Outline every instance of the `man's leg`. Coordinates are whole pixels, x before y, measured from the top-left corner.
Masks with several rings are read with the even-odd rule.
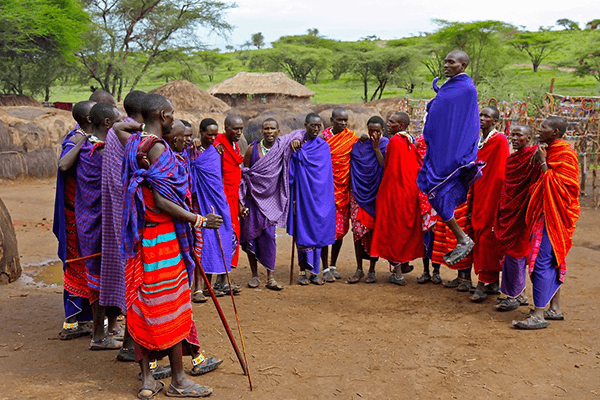
[[[171,384],[167,392],[167,393],[179,395],[178,397],[202,397],[207,396],[212,393],[212,389],[195,383],[186,376],[183,369],[182,348],[182,341],[172,347],[168,351],[168,355],[172,373]]]
[[[456,239],[457,243],[457,247],[443,257],[449,266],[455,264],[465,259],[472,250],[474,246],[473,240],[467,236],[453,216],[449,221],[445,221],[446,225],[450,228],[454,235]]]
[[[359,240],[354,242],[355,257],[356,259],[357,267],[356,271],[353,276],[347,278],[347,282],[351,284],[359,282],[364,276],[363,265],[362,267],[363,261],[363,256],[364,250],[362,245]]]
[[[253,288],[257,288],[260,284],[260,282],[258,272],[258,265],[257,260],[255,254],[250,251],[247,251],[247,255],[251,270],[252,276],[251,280],[248,283],[248,287]]]

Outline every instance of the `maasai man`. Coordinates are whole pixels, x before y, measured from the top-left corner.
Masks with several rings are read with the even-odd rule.
[[[201,121],[199,128],[200,141],[198,146],[188,147],[185,152],[189,163],[192,186],[192,208],[194,212],[206,214],[211,212],[213,207],[217,214],[223,216],[223,223],[218,230],[219,236],[217,236],[217,231],[210,229],[194,228],[194,250],[201,263],[197,268],[202,268],[212,281],[212,275],[217,275],[217,281],[213,290],[218,297],[223,296],[222,288],[226,282],[225,267],[230,272],[232,253],[230,244],[233,234],[230,209],[223,187],[223,180],[221,164],[222,158],[214,144],[218,131],[218,126],[216,121],[210,117]],[[199,303],[207,301],[208,289],[205,285],[205,294],[200,289],[200,273],[198,270],[194,276],[194,289],[192,301]],[[223,245],[224,259],[220,249]],[[219,238],[223,242],[219,243]]]
[[[403,263],[407,269],[409,262],[424,256],[424,246],[422,230],[422,220],[420,207],[419,192],[416,182],[421,165],[421,160],[413,139],[406,131],[400,130],[390,139],[386,152],[382,181],[377,194],[375,227],[373,233],[373,241],[371,247],[371,255],[385,258],[396,267],[388,279],[391,283],[403,286],[407,283],[402,273],[402,267],[398,268]],[[406,129],[408,125],[408,115],[396,115],[402,122],[401,127]]]
[[[72,114],[77,124],[77,128],[68,133],[62,143],[57,179],[53,228],[54,233],[58,240],[58,255],[63,264],[63,301],[66,319],[59,334],[60,339],[67,340],[90,334],[91,332],[86,325],[79,325],[93,320],[89,300],[91,294],[87,283],[85,261],[66,262],[81,257],[80,251],[77,239],[77,228],[75,220],[76,165],[80,150],[84,140],[93,129],[89,116],[90,111],[95,103],[90,101],[78,102],[73,108]]]
[[[263,139],[252,142],[245,154],[240,191],[241,195],[240,200],[249,212],[241,219],[241,240],[242,248],[247,254],[252,273],[252,278],[247,285],[251,288],[257,288],[260,284],[257,260],[268,270],[266,288],[277,291],[282,290],[283,286],[277,283],[274,278],[276,251],[275,226],[285,227],[289,210],[289,164],[293,151],[291,145],[292,141],[304,139],[300,130],[279,138],[279,124],[274,118],[267,118],[262,125]]]
[[[102,193],[102,231],[101,284],[101,288],[99,301],[102,306],[112,306],[126,311],[125,261],[121,256],[121,242],[123,199],[122,169],[124,148],[117,137],[112,127],[107,133],[106,140],[102,155],[102,177],[101,181]],[[141,114],[141,103],[146,93],[136,90],[127,94],[123,104],[128,117],[123,118],[125,122],[131,122],[144,123]],[[122,348],[117,356],[117,360],[135,362],[134,344],[126,329]]]
[[[303,136],[302,141],[294,139],[292,146],[295,151],[290,162],[290,176],[291,198],[287,226],[287,232],[295,238],[298,246],[298,262],[300,266],[299,285],[305,285],[312,283],[323,286],[324,280],[319,276],[320,268],[320,254],[323,247],[333,244],[335,240],[335,219],[334,184],[332,172],[331,155],[329,145],[322,139],[318,137],[323,128],[322,121],[318,114],[312,112],[306,116],[304,127],[300,132]],[[306,276],[306,270],[310,270],[310,276]]]
[[[541,175],[533,186],[526,216],[526,222],[531,234],[531,247],[528,263],[533,291],[533,298],[535,309],[530,317],[522,321],[513,321],[514,327],[522,329],[540,329],[548,326],[547,320],[564,320],[564,315],[560,308],[560,288],[566,274],[566,257],[572,245],[572,238],[580,211],[579,198],[580,192],[578,158],[572,147],[562,138],[566,131],[567,123],[562,117],[549,117],[541,125],[536,136],[540,143],[533,159],[541,168]],[[549,303],[549,309],[545,310]]]
[[[117,106],[117,102],[116,101],[112,94],[107,91],[100,89],[93,91],[92,95],[90,95],[89,100],[95,102],[106,102],[111,104],[115,107]]]
[[[237,267],[239,258],[240,216],[247,212],[242,206],[239,200],[239,188],[241,180],[241,165],[243,162],[243,158],[238,142],[243,134],[243,122],[242,118],[236,115],[228,115],[225,121],[225,133],[218,135],[214,143],[221,156],[222,162],[223,185],[230,211],[231,219],[233,230],[233,253],[231,264],[233,268]],[[240,288],[237,284],[231,289],[226,285],[223,280],[214,285],[226,292],[233,290],[236,295]],[[230,240],[223,238],[224,251],[228,251],[227,244]]]
[[[428,200],[427,195],[419,190],[419,195],[422,220],[422,226],[425,249],[425,254],[422,259],[423,265],[423,272],[421,276],[417,278],[417,283],[422,284],[430,282],[434,284],[442,284],[442,279],[440,273],[440,264],[432,261],[435,236],[435,228],[437,220],[437,213],[432,207]],[[422,134],[415,139],[417,150],[422,162],[424,158],[427,150],[427,145]],[[430,274],[430,261],[434,271]]]
[[[478,276],[478,283],[470,299],[474,302],[482,302],[487,298],[487,294],[499,294],[499,274],[502,269],[502,260],[503,254],[494,235],[493,230],[495,215],[500,199],[500,194],[505,178],[506,159],[509,155],[509,146],[505,135],[494,128],[499,118],[499,112],[495,106],[487,106],[480,111],[481,136],[478,145],[477,161],[485,163],[482,177],[473,184],[473,195],[472,224],[474,232],[474,240],[476,244],[473,251],[474,269]]]
[[[182,124],[183,124],[185,128],[184,137],[184,150],[189,148],[191,146],[193,139],[193,128],[191,124],[186,120],[180,120]],[[181,154],[184,156],[185,152]]]
[[[499,247],[503,253],[501,291],[506,297],[498,302],[494,307],[500,311],[509,311],[517,309],[520,305],[527,305],[527,298],[524,294],[526,285],[527,269],[526,263],[530,248],[529,235],[528,230],[523,228],[526,224],[525,217],[528,204],[530,191],[540,172],[536,164],[531,164],[531,159],[538,146],[529,146],[533,133],[531,127],[517,125],[512,127],[511,134],[511,143],[514,152],[506,159],[506,177],[501,192],[493,230]]]
[[[348,111],[342,107],[335,107],[332,111],[331,122],[332,126],[323,131],[323,136],[329,145],[331,150],[331,157],[333,168],[333,176],[335,188],[336,223],[336,239],[331,250],[331,262],[327,268],[328,248],[323,248],[322,259],[325,268],[323,271],[323,279],[327,282],[335,282],[336,279],[341,279],[341,275],[337,271],[337,259],[343,243],[343,239],[349,230],[350,216],[350,199],[352,195],[350,181],[350,153],[354,145],[358,139],[353,131],[347,129],[348,119]]]
[[[89,346],[90,350],[121,349],[123,333],[117,323],[117,317],[120,313],[119,309],[111,309],[108,315],[109,324],[108,329],[108,334],[105,334],[104,319],[107,315],[106,308],[100,304],[99,299],[101,287],[102,217],[101,174],[103,149],[108,130],[122,118],[121,113],[111,103],[99,102],[94,105],[90,111],[90,118],[93,128],[90,137],[85,139],[81,147],[77,167],[77,178],[75,212],[79,245],[82,257],[95,256],[85,260],[87,280],[91,295],[90,300],[94,319],[93,324],[92,340]]]
[[[428,197],[431,204],[441,219],[451,230],[457,241],[457,247],[444,257],[448,265],[455,264],[463,259],[472,251],[474,243],[461,228],[454,217],[456,206],[466,201],[470,185],[479,175],[480,165],[476,164],[477,144],[479,133],[479,121],[476,89],[471,78],[464,72],[469,63],[469,56],[464,51],[454,50],[446,56],[444,66],[445,75],[448,79],[441,88],[437,88],[437,77],[433,85],[437,95],[427,106],[428,113],[424,127],[423,135],[428,147],[418,178],[418,186]]]
[[[182,353],[190,348],[183,345],[184,341],[197,346],[197,335],[192,316],[190,285],[194,267],[191,252],[191,235],[189,224],[217,229],[222,221],[221,217],[211,213],[205,217],[189,212],[186,203],[191,195],[189,180],[185,165],[178,160],[174,152],[183,150],[184,140],[182,136],[171,135],[173,120],[173,107],[167,99],[157,94],[147,94],[142,103],[142,113],[145,123],[145,129],[142,133],[130,134],[141,129],[141,124],[123,123],[115,126],[115,131],[122,144],[126,143],[124,165],[126,188],[124,203],[122,252],[126,259],[127,301],[128,328],[135,342],[135,353],[141,369],[142,384],[138,393],[138,398],[151,398],[163,389],[163,384],[153,378],[149,365],[150,360],[168,354],[172,373],[171,383],[166,394],[171,397],[204,397],[212,394],[212,389],[196,384],[185,376],[182,364]]]
[[[367,125],[369,139],[357,141],[352,150],[350,163],[351,173],[351,185],[353,196],[351,200],[353,231],[357,269],[354,275],[347,279],[347,283],[357,283],[364,275],[362,264],[363,259],[368,259],[370,263],[366,283],[376,283],[375,266],[378,258],[370,256],[371,251],[372,231],[375,225],[375,202],[380,183],[383,175],[384,159],[389,139],[383,137],[384,120],[378,116],[373,116],[368,120]]]

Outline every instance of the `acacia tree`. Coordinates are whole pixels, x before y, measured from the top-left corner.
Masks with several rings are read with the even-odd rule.
[[[388,48],[384,48],[356,54],[356,60],[353,70],[356,75],[363,84],[363,102],[371,101],[375,99],[381,99],[384,90],[387,84],[400,72],[408,67],[409,63],[409,56],[400,50]],[[377,86],[369,98],[369,84],[373,81]]]
[[[80,60],[87,78],[95,81],[104,89],[114,94],[120,100],[124,84],[129,86],[132,91],[158,56],[169,49],[201,49],[201,43],[196,40],[195,31],[200,27],[210,28],[218,34],[226,35],[232,28],[224,19],[224,12],[237,6],[233,3],[229,3],[213,0],[89,0],[88,9],[96,26],[87,40],[87,46],[77,54]]]
[[[264,37],[262,33],[263,32],[259,32],[254,34],[251,36],[251,41],[252,45],[256,47],[258,49],[260,49],[265,46]]]
[[[558,48],[558,46],[553,38],[549,36],[547,32],[523,32],[515,34],[515,39],[509,42],[514,47],[520,51],[525,52],[529,57],[533,67],[533,71],[537,72],[539,66],[545,58],[546,58],[554,51]]]
[[[88,17],[76,0],[3,0],[0,4],[0,70],[0,81],[3,92],[21,95],[28,93],[33,95],[43,93],[48,102],[51,85],[60,75],[66,64],[73,60],[72,53],[80,45],[82,32],[86,30]]]

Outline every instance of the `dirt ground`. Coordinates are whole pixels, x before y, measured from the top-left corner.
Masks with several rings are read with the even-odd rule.
[[[512,312],[500,313],[492,310],[493,298],[482,304],[472,304],[466,294],[430,284],[418,285],[415,280],[421,271],[421,262],[415,262],[415,271],[407,275],[409,285],[401,287],[386,283],[387,263],[378,263],[378,283],[349,285],[344,281],[322,286],[288,286],[281,292],[245,288],[236,300],[245,340],[254,390],[250,391],[212,302],[193,306],[204,354],[225,359],[219,370],[193,380],[214,389],[213,399],[496,399],[553,398],[586,399],[600,398],[600,328],[599,307],[600,211],[584,207],[575,233],[574,244],[568,258],[569,269],[562,295],[566,322],[552,322],[549,328],[541,331],[517,331],[510,327],[511,320],[524,318],[530,308],[524,307]],[[56,340],[63,319],[61,269],[57,263],[41,264],[56,260],[56,242],[51,231],[54,194],[54,179],[0,183],[0,195],[10,211],[17,233],[24,277],[15,283],[0,288],[0,399],[134,399],[137,393],[137,364],[115,362],[116,352],[89,352],[87,338],[64,341]],[[276,278],[283,283],[288,282],[291,239],[280,230]],[[338,265],[344,278],[355,270],[350,234],[346,239]],[[241,266],[233,274],[235,282],[246,284],[250,276],[247,260],[241,256]],[[222,298],[221,303],[231,325],[236,326],[230,298]],[[444,280],[453,277],[451,270],[442,269]],[[192,365],[188,357],[184,362],[188,370]]]

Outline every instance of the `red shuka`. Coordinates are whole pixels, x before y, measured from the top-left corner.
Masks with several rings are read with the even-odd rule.
[[[501,261],[504,255],[494,235],[493,230],[497,208],[500,200],[500,193],[505,180],[506,160],[510,153],[508,142],[504,134],[496,131],[487,141],[478,152],[477,161],[486,162],[482,177],[473,184],[473,197],[472,222],[475,245],[473,252],[474,269],[479,276],[479,280],[485,283],[492,283],[498,280],[502,266]]]
[[[506,163],[506,175],[505,182],[501,190],[500,199],[497,210],[494,228],[494,233],[499,243],[498,244],[503,253],[507,254],[516,259],[526,257],[529,253],[529,231],[525,228],[525,217],[532,187],[539,175],[540,171],[539,166],[531,163],[531,159],[538,146],[529,146],[515,152],[508,157]]]
[[[371,256],[378,256],[393,262],[408,262],[424,256],[424,250],[419,195],[419,191],[416,181],[422,162],[415,146],[406,136],[396,135],[391,138],[386,150],[384,169],[382,180],[376,199],[376,216],[371,248]]]
[[[225,195],[230,208],[232,226],[238,240],[235,253],[232,259],[232,266],[237,267],[239,255],[240,224],[239,219],[239,190],[241,179],[241,165],[243,162],[243,155],[240,154],[238,146],[234,147],[223,133],[219,133],[214,143],[215,148],[220,143],[223,147],[222,162],[223,182]],[[224,241],[229,239],[221,238]],[[224,245],[226,251],[227,247]]]

